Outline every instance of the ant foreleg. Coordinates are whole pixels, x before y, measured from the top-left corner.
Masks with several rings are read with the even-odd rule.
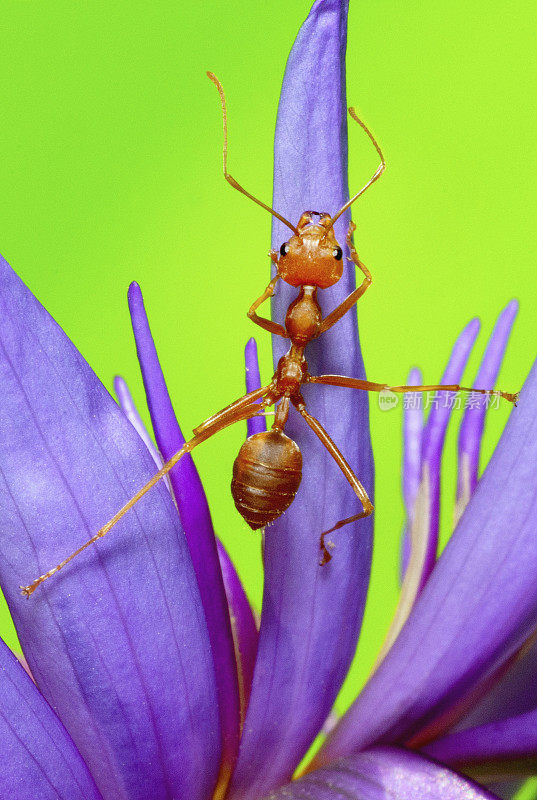
[[[386,390],[396,393],[404,393],[438,391],[455,392],[462,391],[500,397],[516,405],[518,398],[518,393],[509,393],[493,389],[480,389],[462,386],[458,384],[446,385],[415,385],[391,386],[387,384],[383,384],[336,375],[324,375],[320,376],[307,376],[307,382],[358,389],[365,391],[370,391],[379,392]]]
[[[319,335],[333,326],[358,300],[362,296],[372,283],[372,276],[369,270],[360,260],[357,253],[351,238],[356,226],[351,220],[346,238],[350,253],[351,259],[354,263],[363,273],[365,277],[361,284],[337,307],[323,319],[320,329]]]
[[[255,313],[258,307],[270,297],[274,296],[275,287],[280,277],[278,273],[270,282],[263,293],[251,306],[247,314],[248,318],[252,320],[256,324],[273,334],[279,335],[285,338],[289,338],[287,332],[283,326],[266,318],[260,317]],[[273,252],[271,250],[271,258]]]
[[[334,459],[360,501],[363,508],[362,512],[339,521],[331,528],[321,534],[320,539],[321,556],[319,564],[322,566],[329,562],[332,557],[325,543],[325,536],[349,523],[368,516],[373,512],[374,508],[365,489],[356,476],[348,463],[321,424],[317,419],[308,413],[303,402],[294,402],[296,408]]]
[[[262,403],[250,403],[245,406],[241,402],[243,398],[210,419],[216,420],[212,424],[206,427],[185,443],[181,449],[173,455],[153,477],[93,536],[61,562],[36,579],[30,585],[20,587],[24,596],[29,597],[41,583],[62,569],[71,561],[88,547],[106,535],[115,525],[137,502],[170,471],[186,453],[190,452],[197,446],[221,430],[238,421],[247,419],[265,408]],[[266,387],[252,394],[259,394],[266,391]]]

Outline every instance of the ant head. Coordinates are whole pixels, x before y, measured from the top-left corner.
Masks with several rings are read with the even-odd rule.
[[[341,277],[343,270],[343,252],[335,237],[333,226],[339,218],[367,189],[381,175],[385,168],[385,161],[381,149],[366,125],[358,117],[353,108],[349,108],[350,115],[363,129],[373,144],[381,159],[381,163],[370,180],[331,217],[329,214],[309,211],[303,213],[296,227],[278,212],[245,190],[227,170],[227,109],[224,91],[220,82],[212,72],[207,72],[208,77],[215,85],[220,95],[223,123],[223,171],[225,179],[231,186],[262,207],[282,223],[293,231],[293,236],[281,245],[277,270],[281,278],[292,286],[311,285],[321,288],[327,288],[335,284]],[[318,222],[313,221],[313,217],[319,217]]]
[[[308,211],[303,213],[297,225],[296,234],[281,245],[277,270],[281,278],[291,286],[312,285],[323,289],[334,285],[341,277],[343,270],[343,250],[336,240],[333,228],[333,221],[329,214],[312,211]],[[314,221],[314,217],[318,217],[318,221]]]

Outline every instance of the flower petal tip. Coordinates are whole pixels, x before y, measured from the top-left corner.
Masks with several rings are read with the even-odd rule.
[[[127,292],[129,302],[137,300],[142,299],[142,294],[140,285],[135,281],[133,281],[129,284],[128,293]]]
[[[463,331],[465,333],[475,333],[477,335],[481,327],[481,322],[480,318],[476,316],[476,317],[472,318],[467,325]]]

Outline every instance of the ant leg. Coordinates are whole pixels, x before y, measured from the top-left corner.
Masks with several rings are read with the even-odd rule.
[[[333,326],[358,300],[365,292],[372,283],[372,275],[366,266],[360,261],[352,240],[352,233],[356,229],[356,225],[351,220],[346,237],[346,240],[350,250],[351,259],[354,263],[363,273],[365,277],[360,286],[355,289],[351,294],[323,320],[320,329],[319,335]]]
[[[440,391],[455,392],[462,391],[500,397],[516,405],[518,398],[518,393],[509,393],[498,390],[490,389],[481,389],[462,386],[458,384],[448,385],[415,385],[391,386],[387,384],[383,384],[336,375],[323,375],[321,376],[307,376],[307,382],[358,389],[365,391],[372,391],[379,392],[386,390],[397,393],[417,392]]]
[[[24,596],[29,597],[41,583],[62,569],[79,554],[99,539],[105,536],[126,513],[154,486],[172,469],[185,454],[191,452],[195,447],[230,425],[238,421],[247,419],[263,408],[262,404],[252,403],[245,407],[240,405],[241,401],[238,401],[216,417],[220,417],[219,421],[206,428],[184,444],[182,448],[172,456],[154,476],[93,536],[70,555],[57,565],[36,579],[29,585],[20,587]]]
[[[285,338],[289,338],[285,328],[281,325],[263,317],[259,317],[256,313],[257,308],[266,300],[274,295],[275,287],[281,276],[276,275],[270,282],[263,293],[251,306],[247,314],[248,318],[252,320],[256,324],[273,334],[279,335]]]
[[[331,528],[321,534],[320,541],[321,554],[320,565],[324,565],[330,561],[332,557],[325,544],[325,536],[349,523],[368,516],[373,512],[373,506],[364,487],[357,478],[346,460],[319,421],[307,412],[305,405],[303,402],[293,402],[296,408],[334,459],[360,501],[363,508],[362,512],[339,521]]]
[[[270,387],[265,386],[255,390],[245,395],[241,398],[235,401],[220,411],[205,420],[192,430],[195,436],[208,428],[218,423],[219,420],[231,411],[237,411],[249,405],[269,392]],[[272,404],[270,402],[265,402],[263,406]]]

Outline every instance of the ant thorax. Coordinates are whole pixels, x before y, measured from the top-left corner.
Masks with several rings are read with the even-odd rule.
[[[289,306],[285,319],[285,328],[293,344],[299,347],[303,347],[310,341],[318,336],[320,331],[323,317],[321,309],[317,301],[317,287],[313,285],[306,285],[301,287],[299,295]]]
[[[342,249],[337,241],[333,230],[331,217],[327,214],[315,212],[305,212],[301,217],[297,226],[297,233],[280,247],[280,256],[277,266],[280,277],[287,283],[295,287],[307,285],[316,286],[320,288],[327,288],[335,284],[341,277],[343,270]],[[320,217],[319,223],[312,223],[313,216]]]

